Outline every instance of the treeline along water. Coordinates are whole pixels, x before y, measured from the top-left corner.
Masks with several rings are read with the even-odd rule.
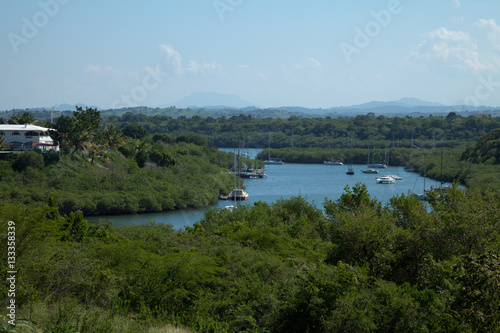
[[[388,174],[404,177],[393,184],[385,185],[376,183],[375,174],[363,174],[361,170],[366,169],[366,165],[353,165],[354,175],[346,175],[347,165],[340,166],[317,164],[286,164],[284,165],[266,165],[266,172],[267,178],[255,179],[235,180],[243,184],[249,194],[249,200],[238,204],[251,205],[255,202],[260,201],[271,203],[294,196],[303,196],[310,202],[321,208],[325,198],[332,200],[338,199],[347,185],[351,187],[358,182],[365,183],[372,198],[375,198],[383,203],[387,203],[391,197],[412,191],[422,193],[424,184],[424,178],[415,173],[406,171],[403,167],[391,167],[379,170],[379,175]],[[159,223],[171,223],[175,229],[180,229],[187,225],[191,226],[202,217],[204,212],[207,208],[145,214],[88,217],[89,222],[94,223],[101,221],[113,221],[114,225],[118,227],[134,224],[143,224],[152,221]],[[211,207],[223,208],[228,205],[234,205],[233,201],[220,201]],[[249,157],[254,158],[261,149],[248,149]],[[426,188],[433,186],[439,186],[436,182],[430,179],[426,179]],[[235,151],[235,149],[220,149],[229,152]]]

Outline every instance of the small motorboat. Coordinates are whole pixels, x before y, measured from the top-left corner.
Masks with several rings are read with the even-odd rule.
[[[393,184],[395,183],[395,179],[390,176],[380,176],[382,177],[377,177],[376,180],[378,184]]]

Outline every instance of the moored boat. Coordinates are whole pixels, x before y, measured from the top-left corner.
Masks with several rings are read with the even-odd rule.
[[[362,173],[371,174],[378,174],[379,172],[379,171],[372,168],[370,169],[368,169],[362,170]]]
[[[334,160],[336,161],[324,161],[324,164],[327,165],[337,165],[342,166],[343,164],[344,163],[339,160]]]
[[[387,168],[387,164],[386,166],[383,162],[375,161],[373,161],[373,163],[367,164],[367,167],[370,168]]]
[[[231,191],[231,192],[226,198],[226,200],[243,201],[244,201],[248,200],[249,196],[249,194],[245,191],[242,189],[235,189]]]
[[[395,179],[390,176],[380,176],[382,177],[377,177],[376,180],[378,184],[393,184],[395,183]]]
[[[414,197],[420,200],[427,200],[428,198],[427,190],[425,188],[425,180],[427,175],[426,174],[426,155],[424,158],[424,169],[423,186],[423,193],[412,193]]]
[[[272,158],[270,157],[271,143],[271,135],[269,131],[269,141],[268,156],[268,160],[266,160],[263,162],[267,165],[281,165],[285,164],[282,160],[281,158]]]
[[[282,165],[286,163],[281,160],[283,159],[277,158],[269,158],[269,159],[264,161],[265,164],[268,165]]]

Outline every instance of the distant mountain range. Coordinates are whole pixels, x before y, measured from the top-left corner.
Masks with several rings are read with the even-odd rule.
[[[174,106],[180,108],[186,108],[212,110],[233,109],[238,109],[259,108],[258,104],[241,99],[238,95],[216,93],[212,92],[195,92],[187,96],[176,102],[163,105],[159,107],[161,108]],[[357,109],[361,110],[372,109],[382,107],[400,107],[404,108],[425,106],[426,107],[437,107],[446,106],[442,104],[424,101],[416,98],[401,98],[401,100],[384,102],[380,101],[374,101],[367,103],[349,106],[333,107],[327,109],[298,107],[290,106],[276,107],[271,109],[284,109],[290,111],[293,109],[303,112],[309,110],[321,111],[341,109]]]
[[[404,98],[394,101],[374,101],[356,105],[325,108],[309,108],[297,106],[288,106],[268,108],[262,108],[254,103],[245,100],[236,95],[207,92],[196,92],[176,102],[162,105],[157,108],[139,107],[134,107],[117,110],[104,110],[96,106],[90,106],[80,103],[75,105],[69,104],[60,104],[54,107],[54,111],[75,111],[75,106],[97,108],[104,115],[114,114],[118,115],[128,111],[134,113],[159,114],[170,114],[167,108],[174,107],[178,109],[192,109],[184,114],[218,117],[222,115],[230,116],[242,113],[259,117],[287,117],[294,115],[301,117],[321,117],[330,116],[335,117],[365,115],[372,112],[377,115],[396,116],[419,115],[445,115],[451,112],[477,113],[486,112],[494,116],[500,115],[500,107],[482,106],[478,107],[462,105],[444,105],[440,103],[429,102],[415,98]],[[29,111],[50,111],[51,107],[25,109]],[[11,110],[17,112],[23,110]]]
[[[401,98],[400,100],[394,101],[383,102],[379,101],[374,101],[367,103],[346,107],[344,108],[365,109],[369,109],[381,107],[402,107],[406,108],[411,107],[439,107],[446,106],[443,104],[424,101],[416,98]]]
[[[315,115],[322,116],[330,114],[339,115],[349,115],[366,114],[371,112],[379,115],[383,114],[388,115],[402,115],[422,113],[428,114],[431,113],[436,114],[443,113],[467,111],[477,111],[499,109],[498,107],[477,107],[461,105],[446,105],[439,103],[426,101],[415,98],[404,97],[396,101],[374,101],[357,105],[326,108],[309,108],[297,106],[287,106],[267,108],[269,110],[279,110],[311,116]],[[197,110],[211,111],[230,110],[240,110],[246,112],[250,112],[254,110],[261,110],[257,104],[244,100],[235,95],[209,92],[196,92],[176,102],[160,106],[165,107],[189,108]]]
[[[92,108],[96,108],[99,110],[103,110],[99,107],[94,105],[89,105],[91,106],[82,103],[78,103],[74,105],[68,104],[60,104],[54,107],[54,110],[57,111],[75,111],[76,109],[76,107],[81,107],[84,109],[87,107]]]

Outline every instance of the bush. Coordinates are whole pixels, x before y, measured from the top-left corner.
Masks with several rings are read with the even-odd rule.
[[[58,154],[54,153],[53,154],[49,154],[43,155],[44,163],[46,166],[49,165],[54,165],[58,163],[60,159],[60,157]]]
[[[169,134],[163,133],[158,133],[153,136],[153,140],[154,142],[161,141],[167,144],[175,143],[176,141],[176,140],[175,136]]]
[[[149,133],[147,129],[141,126],[134,124],[130,124],[125,126],[122,130],[123,134],[126,136],[136,139],[140,139],[148,135]]]
[[[41,169],[44,165],[44,158],[42,155],[32,151],[26,151],[18,156],[12,165],[12,169],[19,172],[24,171],[28,167],[35,169]]]
[[[199,146],[204,146],[208,145],[206,140],[203,136],[190,132],[182,134],[183,135],[178,136],[176,140],[178,143],[181,142],[192,143]]]

